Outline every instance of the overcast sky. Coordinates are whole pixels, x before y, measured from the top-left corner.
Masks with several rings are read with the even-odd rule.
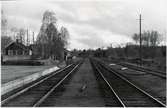
[[[59,28],[62,26],[66,27],[69,31],[70,35],[69,43],[69,49],[77,48],[78,49],[83,49],[103,47],[109,46],[111,43],[115,44],[120,44],[128,42],[132,42],[131,36],[135,33],[139,33],[139,24],[138,19],[140,12],[142,15],[142,30],[156,30],[160,32],[160,33],[164,35],[167,27],[166,19],[167,19],[166,15],[167,11],[166,0],[100,0],[69,0],[64,1],[46,0],[19,0],[15,1],[5,1],[1,2],[3,11],[7,17],[8,22],[9,26],[21,28],[22,27],[27,28],[35,32],[36,36],[38,34],[42,21],[42,17],[43,13],[47,10],[54,11],[57,17],[58,21],[57,23]]]

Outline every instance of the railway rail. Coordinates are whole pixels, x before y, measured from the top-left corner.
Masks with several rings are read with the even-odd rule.
[[[66,67],[63,69],[56,72],[55,73],[48,76],[40,80],[16,93],[8,97],[4,98],[1,102],[1,106],[6,107],[10,106],[15,107],[22,106],[27,107],[31,106],[36,107],[41,105],[48,97],[51,93],[55,91],[58,87],[62,85],[65,80],[69,79],[71,75],[75,72],[82,63],[84,61],[77,63],[76,63]]]
[[[139,67],[137,66],[125,63],[118,63],[118,65],[119,65],[130,68],[131,69],[144,72],[157,76],[162,77],[160,78],[166,79],[166,72],[163,72],[150,69],[144,68],[140,66]]]
[[[110,89],[110,95],[115,96],[114,100],[110,100],[111,104],[108,103],[108,106],[113,106],[113,102],[114,104],[114,106],[121,107],[165,107],[166,105],[162,102],[152,96],[148,93],[137,86],[133,83],[128,80],[124,77],[116,72],[117,71],[110,70],[103,65],[99,63],[100,62],[93,59],[91,59],[91,61],[92,65],[95,70],[95,74],[99,74],[96,76],[101,77],[101,78],[105,83],[107,88],[104,89]]]
[[[117,64],[115,65],[119,65],[125,67],[126,67],[133,70],[144,72],[148,74],[149,74],[160,77],[161,78],[166,79],[166,72],[158,71],[159,70],[154,70],[140,66],[133,65],[128,63],[119,62],[117,61],[113,61],[113,63]],[[104,60],[103,63],[104,64],[105,64]]]

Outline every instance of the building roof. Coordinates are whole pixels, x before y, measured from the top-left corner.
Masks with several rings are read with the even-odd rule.
[[[11,42],[5,46],[5,49],[13,43],[15,41],[13,41]]]
[[[64,48],[64,52],[70,53],[70,51]]]
[[[16,45],[25,50],[29,50],[31,49],[27,46],[26,46],[23,44],[19,42],[13,42],[15,41],[11,42],[7,45],[5,46],[5,50],[6,49],[15,44]]]

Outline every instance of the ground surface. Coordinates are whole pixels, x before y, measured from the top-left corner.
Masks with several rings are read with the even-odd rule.
[[[57,92],[52,94],[56,96],[56,99],[55,97],[51,98],[51,100],[45,102],[48,102],[48,106],[65,107],[104,107],[105,105],[105,100],[101,95],[102,91],[100,94],[99,86],[90,63],[88,59],[85,59],[84,63],[81,66],[76,73],[74,73],[68,82],[68,83],[63,85],[63,89]],[[150,94],[157,98],[160,97],[164,97],[165,100],[166,96],[166,80],[156,76],[142,72],[129,69],[128,68],[126,69],[122,66],[111,63],[107,63],[113,68],[117,70],[119,70],[117,71],[125,76],[142,89],[146,91]],[[13,80],[20,77],[26,76],[33,73],[41,71],[48,68],[52,67],[54,66],[2,66],[2,70],[1,74],[2,79],[2,83],[9,82],[7,81]],[[58,95],[55,94],[57,93]],[[109,99],[112,100],[114,99]]]
[[[52,67],[55,67],[53,66],[15,66],[12,65],[8,66],[1,66],[1,83],[3,84],[16,79],[19,78],[29,75],[33,74],[34,73],[42,71],[46,69],[48,69]]]
[[[49,106],[68,107],[66,106],[71,107],[93,107],[91,106],[95,107],[104,106],[104,101],[100,95],[97,82],[96,81],[91,65],[88,59],[86,59],[86,60],[81,66],[79,69],[74,75],[69,83],[70,84],[65,85],[66,90],[62,93],[62,95],[58,97],[51,100],[53,102],[54,100],[54,103],[50,103],[53,104]]]

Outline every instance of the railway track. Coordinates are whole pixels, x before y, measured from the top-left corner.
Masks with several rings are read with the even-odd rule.
[[[137,66],[124,63],[117,63],[117,64],[122,66],[127,67],[130,69],[131,69],[144,72],[147,73],[157,76],[162,77],[160,78],[166,79],[166,73],[164,72],[153,70],[141,67],[139,67]]]
[[[68,80],[74,73],[82,63],[82,62],[74,64],[73,64],[59,71],[54,73],[49,76],[44,78],[37,82],[29,86],[14,94],[8,97],[4,98],[1,102],[1,106],[6,107],[22,107],[20,106],[29,107],[36,107],[41,105],[50,95],[52,93],[59,89],[61,89],[60,88],[64,82]]]
[[[121,66],[126,67],[133,70],[144,72],[147,74],[149,74],[160,77],[161,78],[166,79],[166,72],[159,71],[150,69],[149,68],[145,68],[141,66],[131,65],[133,64],[119,62],[117,61],[113,61],[114,64],[117,65]],[[103,64],[106,64],[105,61],[102,61]]]
[[[98,78],[100,77],[99,81],[100,80],[103,80],[103,84],[105,82],[105,88],[101,88],[103,89],[107,89],[107,94],[110,95],[111,95],[111,97],[107,99],[113,99],[111,100],[107,100],[106,106],[123,107],[165,107],[166,105],[157,99],[155,98],[145,91],[138,87],[134,84],[116,72],[108,69],[102,65],[97,61],[93,59],[91,59],[91,61],[92,65],[95,70],[95,73]],[[104,87],[104,85],[101,86],[103,86]]]

